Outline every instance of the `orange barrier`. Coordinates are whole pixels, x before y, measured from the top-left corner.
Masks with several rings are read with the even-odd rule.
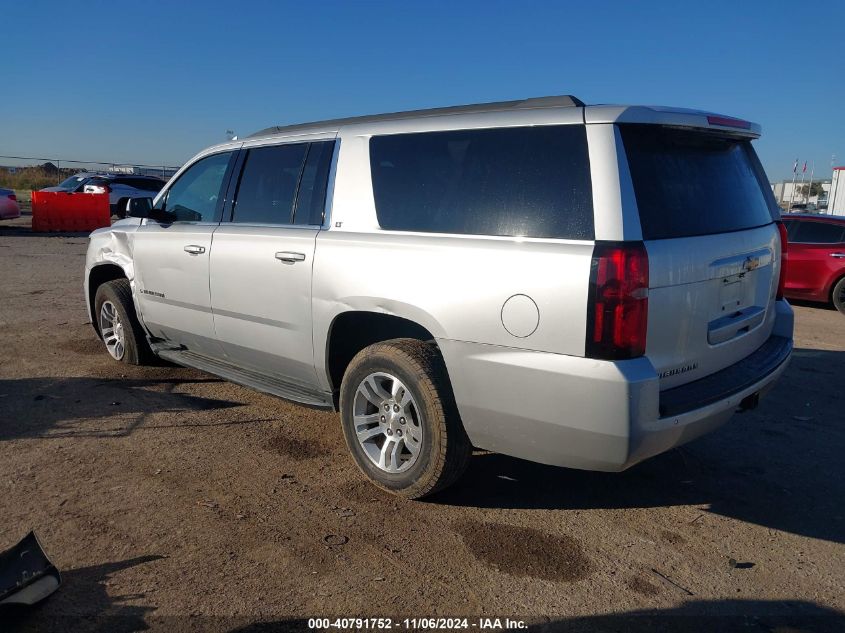
[[[41,232],[60,231],[91,231],[97,228],[111,226],[109,196],[108,192],[99,194],[33,191],[31,200],[32,216],[32,230]]]

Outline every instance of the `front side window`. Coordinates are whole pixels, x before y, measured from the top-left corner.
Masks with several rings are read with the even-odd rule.
[[[845,241],[843,225],[818,221],[801,221],[796,223],[794,234],[789,240],[796,243],[819,244],[833,244]]]
[[[290,224],[292,219],[294,203],[302,172],[308,144],[303,143],[252,148],[248,150],[236,192],[232,221],[237,223],[260,224]]]
[[[558,125],[527,127],[449,131],[378,136],[370,139],[370,157],[376,209],[380,226],[385,229],[463,234],[575,239],[594,239],[591,179],[585,125]]]
[[[217,222],[218,203],[222,198],[222,188],[232,152],[225,152],[206,157],[198,161],[186,170],[170,188],[157,205],[173,221],[196,222]]]

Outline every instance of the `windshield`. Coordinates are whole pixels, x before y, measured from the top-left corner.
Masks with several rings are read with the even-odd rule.
[[[634,186],[644,239],[659,239],[711,234],[748,229],[768,224],[779,215],[764,172],[749,140],[723,137],[706,132],[649,125],[621,125],[620,129]]]
[[[61,182],[58,186],[62,189],[71,190],[76,188],[83,183],[89,179],[89,176],[72,176]]]

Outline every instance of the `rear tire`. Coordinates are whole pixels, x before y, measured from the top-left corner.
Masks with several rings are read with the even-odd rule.
[[[144,330],[138,320],[133,302],[130,283],[127,279],[117,279],[101,284],[97,290],[94,303],[94,319],[96,319],[97,329],[109,353],[115,360],[132,365],[150,364],[154,357],[149,347]]]
[[[347,445],[358,467],[375,485],[404,498],[417,499],[444,489],[456,481],[467,467],[471,451],[471,445],[462,425],[442,357],[436,347],[415,339],[394,339],[369,346],[357,354],[346,369],[340,391],[340,407],[343,430]]]
[[[845,276],[835,284],[832,293],[832,300],[833,304],[839,312],[845,315]]]

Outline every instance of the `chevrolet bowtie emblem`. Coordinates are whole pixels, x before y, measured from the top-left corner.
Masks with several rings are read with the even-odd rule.
[[[747,257],[743,263],[743,269],[746,271],[750,271],[754,270],[760,266],[760,257]]]

